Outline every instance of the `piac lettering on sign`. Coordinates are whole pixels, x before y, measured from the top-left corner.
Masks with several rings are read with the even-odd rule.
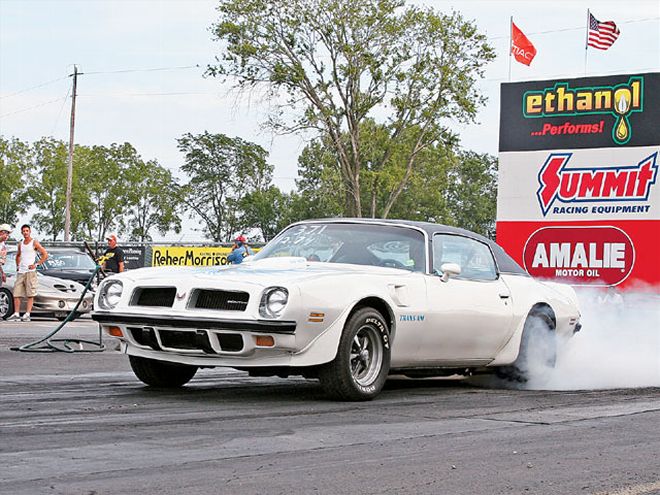
[[[611,226],[595,227],[576,227],[544,227],[533,233],[526,242],[523,253],[524,268],[534,277],[553,279],[568,282],[574,285],[611,286],[618,285],[626,279],[633,269],[635,258],[635,250],[632,241],[624,231],[616,227]]]
[[[646,213],[650,205],[621,206],[605,208],[601,207],[553,207],[556,201],[563,203],[572,203],[633,202],[637,203],[648,201],[651,189],[656,182],[658,169],[656,152],[634,165],[626,165],[611,167],[596,166],[584,168],[566,168],[573,153],[551,153],[538,173],[539,188],[536,195],[544,216],[550,213]]]

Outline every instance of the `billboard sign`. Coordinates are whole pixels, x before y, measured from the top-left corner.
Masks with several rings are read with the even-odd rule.
[[[502,92],[497,220],[497,240],[531,275],[581,285],[614,286],[654,285],[660,287],[660,266],[656,256],[660,230],[660,187],[658,176],[660,157],[660,127],[653,111],[660,103],[660,73],[653,73],[564,80],[503,84]]]

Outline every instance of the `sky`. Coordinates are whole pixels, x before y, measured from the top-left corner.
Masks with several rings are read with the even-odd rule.
[[[205,69],[221,51],[220,43],[212,39],[210,27],[217,17],[215,0],[0,0],[0,135],[32,142],[48,135],[68,142],[71,80],[74,63],[79,69],[75,143],[87,145],[131,142],[145,160],[153,159],[177,173],[184,160],[176,145],[176,139],[185,133],[219,132],[257,143],[269,151],[269,161],[275,165],[274,183],[287,192],[295,187],[297,159],[306,142],[298,136],[275,136],[260,127],[270,108],[256,96],[239,97],[216,79],[202,77]],[[417,0],[413,3],[428,6],[445,13],[455,9],[474,22],[496,50],[497,59],[487,67],[484,79],[477,84],[489,101],[479,111],[474,124],[457,127],[463,148],[497,155],[499,115],[499,87],[505,82],[660,71],[660,0],[573,1]],[[600,21],[614,20],[622,33],[610,50],[585,50],[587,8]],[[537,54],[530,68],[511,60],[508,55],[510,17],[537,47]],[[201,241],[200,234],[188,228],[182,236],[168,235],[168,239]]]

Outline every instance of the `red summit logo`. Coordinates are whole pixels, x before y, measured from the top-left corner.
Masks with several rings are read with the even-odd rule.
[[[610,167],[566,168],[573,153],[551,153],[537,175],[540,186],[537,192],[537,197],[544,216],[549,212],[556,201],[567,204],[576,203],[627,202],[648,201],[651,187],[655,183],[658,169],[657,162],[658,151],[641,161],[637,165]],[[635,207],[629,207],[631,212],[636,212]],[[626,212],[625,207],[621,207],[621,212]]]

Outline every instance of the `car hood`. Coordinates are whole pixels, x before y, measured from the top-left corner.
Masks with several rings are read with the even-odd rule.
[[[367,274],[393,275],[399,277],[406,277],[413,273],[406,270],[384,267],[318,262],[308,262],[305,258],[281,257],[250,261],[237,265],[205,267],[201,268],[193,267],[170,267],[142,268],[123,273],[120,277],[128,279],[136,283],[164,283],[171,284],[173,280],[178,280],[194,278],[196,284],[206,281],[216,284],[220,281],[233,282],[264,287],[281,284],[292,283],[299,283],[325,276],[345,276]]]
[[[80,280],[87,280],[94,273],[94,269],[65,269],[61,270],[55,269],[50,269],[42,272],[44,276],[54,277],[63,279]]]

